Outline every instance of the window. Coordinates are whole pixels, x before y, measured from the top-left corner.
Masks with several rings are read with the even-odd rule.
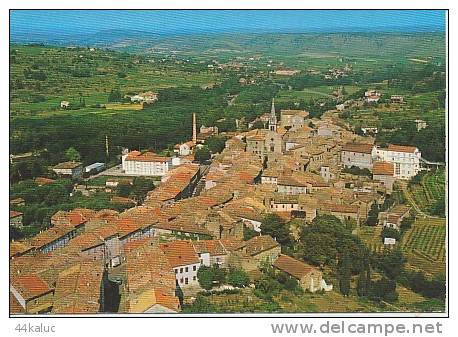
[[[180,268],[180,274],[183,273],[183,268]]]
[[[188,267],[185,267],[185,272],[188,272]]]
[[[197,271],[195,270],[197,269],[195,265],[193,267],[193,271]]]
[[[190,283],[188,282],[188,278],[185,278],[185,284],[186,284]]]
[[[193,276],[193,281],[196,281],[196,276]]]
[[[181,285],[183,282],[183,278],[181,278],[180,281]]]
[[[177,274],[178,273],[178,269],[175,269],[175,274]]]

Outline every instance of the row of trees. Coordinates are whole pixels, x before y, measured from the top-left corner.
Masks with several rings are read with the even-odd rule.
[[[122,197],[131,197],[136,201],[141,204],[144,200],[148,192],[153,190],[155,188],[154,181],[150,179],[142,177],[134,177],[132,184],[128,182],[120,182],[117,187],[117,194]]]
[[[201,266],[198,271],[197,275],[198,281],[201,287],[206,290],[210,290],[214,287],[220,286],[226,283],[234,287],[238,288],[242,288],[247,286],[250,281],[249,277],[247,273],[241,269],[235,268],[231,268],[227,270],[216,265],[210,267],[206,266]]]

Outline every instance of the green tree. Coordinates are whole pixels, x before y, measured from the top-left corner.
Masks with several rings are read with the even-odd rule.
[[[276,214],[267,214],[263,219],[260,227],[263,235],[269,235],[277,240],[280,244],[285,245],[289,244],[291,242],[289,230],[289,226]]]
[[[371,285],[370,291],[368,296],[370,299],[378,301],[383,300],[390,302],[396,301],[398,297],[398,293],[396,291],[396,282],[392,280],[385,278],[381,278],[383,279],[373,282]]]
[[[132,186],[128,183],[119,183],[116,189],[118,195],[122,197],[128,197],[130,194],[132,190]]]
[[[225,147],[225,140],[223,137],[219,136],[213,136],[206,140],[205,144],[206,144],[211,152],[215,154],[216,153],[220,153]]]
[[[75,148],[71,147],[67,149],[65,153],[66,158],[71,161],[79,161],[81,158],[80,154]]]
[[[200,147],[202,148],[198,148],[195,153],[195,161],[196,159],[199,163],[203,163],[211,158],[211,154],[209,149],[207,148],[209,147]]]
[[[198,281],[201,287],[209,291],[214,285],[220,285],[225,283],[226,279],[226,272],[224,269],[220,268],[216,265],[212,266],[213,267],[201,266],[199,269],[197,275]]]
[[[339,284],[340,291],[344,296],[348,296],[350,291],[351,273],[351,263],[350,256],[348,252],[344,252],[344,253],[338,264]]]
[[[384,240],[386,238],[392,238],[397,240],[395,241],[399,241],[401,236],[398,230],[391,228],[386,227],[382,230],[381,235],[382,240]]]
[[[370,256],[366,255],[365,260],[364,267],[361,271],[358,277],[357,284],[357,292],[359,297],[367,296],[369,293],[371,285],[371,273],[370,268],[369,257]]]
[[[210,290],[213,286],[213,272],[211,267],[203,266],[201,266],[198,271],[197,276],[199,284],[203,289]]]
[[[248,275],[244,270],[236,268],[232,268],[227,275],[227,280],[228,284],[232,285],[232,286],[240,288],[245,287],[249,284],[250,280],[249,276]]]
[[[135,177],[133,181],[132,189],[131,190],[131,194],[138,202],[142,203],[147,195],[148,192],[152,191],[155,187],[153,180],[142,177]]]
[[[244,227],[243,233],[244,237],[244,241],[246,241],[258,235],[259,235],[259,233],[253,229],[252,229],[248,227]]]
[[[182,311],[184,313],[214,313],[216,310],[215,306],[206,298],[203,296],[199,294],[196,299],[193,304],[184,305]]]
[[[401,273],[402,273],[404,265],[406,261],[400,249],[397,249],[393,251],[383,251],[385,252],[377,257],[379,267],[383,270],[387,277],[394,280],[398,278]]]
[[[109,103],[114,102],[120,102],[122,99],[122,95],[119,89],[112,89],[108,96],[108,99],[107,99]]]
[[[252,128],[253,129],[264,129],[264,123],[262,121],[258,120],[259,121],[254,122]]]

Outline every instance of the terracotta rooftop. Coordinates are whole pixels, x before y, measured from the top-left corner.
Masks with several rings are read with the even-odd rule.
[[[68,161],[70,162],[64,162],[60,163],[53,167],[53,169],[72,169],[76,168],[83,165],[82,164],[81,162]]]
[[[164,252],[156,246],[148,243],[153,241],[150,238],[137,247],[131,247],[126,253],[126,260],[125,267],[127,280],[126,283],[125,301],[120,308],[120,312],[142,313],[157,304],[164,306],[175,311],[179,311],[179,301],[175,294],[175,275],[171,266]]]
[[[172,267],[176,267],[199,263],[199,258],[191,242],[189,241],[175,241],[168,243],[160,245],[160,249],[163,251],[169,262]]]
[[[348,143],[343,146],[342,151],[353,152],[360,153],[364,153],[368,154],[372,153],[373,145],[369,144],[368,144]]]
[[[399,145],[389,144],[388,149],[388,151],[398,152],[413,153],[418,150],[416,147],[411,146],[407,146]]]
[[[138,151],[131,151],[127,156],[125,160],[127,161],[131,161],[152,162],[167,162],[171,159],[168,157],[160,156],[157,154],[153,152],[149,151],[142,153]]]
[[[54,297],[53,313],[97,313],[100,309],[100,305],[101,287],[103,275],[103,266],[101,263],[92,261],[82,261],[79,263],[68,267],[59,273],[56,283],[56,287]]]
[[[273,264],[274,267],[290,275],[299,280],[303,278],[306,275],[313,271],[317,269],[301,261],[295,259],[289,256],[281,254]]]
[[[247,241],[243,242],[242,243],[240,248],[245,247],[246,251],[247,254],[253,256],[258,254],[264,251],[280,246],[281,245],[270,236],[268,235],[259,235],[261,236],[256,236]]]
[[[24,242],[14,241],[10,241],[9,248],[10,246],[10,250],[9,252],[10,258],[17,255],[20,255],[26,252],[32,248],[29,246]]]
[[[55,226],[43,231],[30,239],[29,242],[30,246],[38,249],[66,235],[76,229],[71,225],[65,224],[63,225]]]
[[[386,175],[393,176],[394,174],[394,166],[392,163],[386,162],[375,162],[373,165],[373,169],[372,171],[373,175]]]
[[[309,116],[309,112],[302,110],[281,110],[281,114],[284,115],[298,115],[303,117],[307,117]]]
[[[23,215],[23,213],[18,211],[11,210],[9,214],[10,219],[13,218]]]
[[[43,279],[36,275],[31,274],[29,275],[21,275],[16,277],[11,280],[14,287],[21,295],[25,300],[29,300],[52,291],[52,290],[49,286]]]
[[[35,183],[40,186],[51,184],[55,182],[55,180],[54,179],[50,179],[45,177],[39,177],[35,178]]]
[[[293,186],[298,187],[306,187],[306,183],[305,182],[301,182],[297,180],[291,176],[287,175],[283,175],[279,177],[277,181],[277,185]]]
[[[358,206],[338,204],[325,204],[323,205],[324,209],[325,209],[332,212],[341,213],[358,213]]]
[[[196,252],[198,253],[202,253],[206,252],[211,253],[209,254],[213,256],[218,255],[225,255],[228,253],[227,252],[224,248],[223,244],[218,240],[200,240],[198,241],[193,241],[192,243]]]

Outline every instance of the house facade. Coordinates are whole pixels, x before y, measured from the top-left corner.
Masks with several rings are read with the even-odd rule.
[[[69,177],[73,179],[81,179],[83,174],[83,166],[81,162],[77,162],[69,161],[71,162],[66,162],[60,163],[53,167],[53,171],[59,176]]]
[[[197,253],[190,241],[180,240],[182,241],[174,241],[165,244],[161,244],[160,248],[164,253],[174,271],[176,280],[176,285],[180,287],[184,287],[198,284],[197,273],[201,265],[201,262]]]
[[[164,176],[168,172],[172,165],[172,161],[170,157],[163,157],[156,154],[152,152],[146,152],[142,153],[138,151],[132,151],[127,153],[122,156],[122,168],[125,173],[130,175],[141,176]]]
[[[346,167],[350,167],[355,166],[364,169],[364,168],[371,169],[373,165],[373,160],[372,155],[374,148],[374,146],[370,144],[366,144],[348,143],[342,148],[341,155],[341,163]]]
[[[399,179],[403,179],[407,180],[417,175],[421,168],[420,165],[421,153],[416,147],[390,144],[387,148],[378,148],[374,151],[376,156],[377,160],[386,162],[394,164],[394,177]]]
[[[323,281],[322,272],[315,268],[301,261],[295,259],[286,255],[281,254],[275,261],[273,264],[273,267],[278,270],[284,272],[297,280],[302,289],[312,292],[312,293],[321,290],[329,291],[332,290],[332,285],[328,286],[324,280]]]
[[[386,193],[391,194],[393,190],[393,185],[395,181],[394,172],[394,164],[387,162],[380,161],[375,163],[374,162],[372,174],[373,172],[373,180],[381,182],[386,189]]]

